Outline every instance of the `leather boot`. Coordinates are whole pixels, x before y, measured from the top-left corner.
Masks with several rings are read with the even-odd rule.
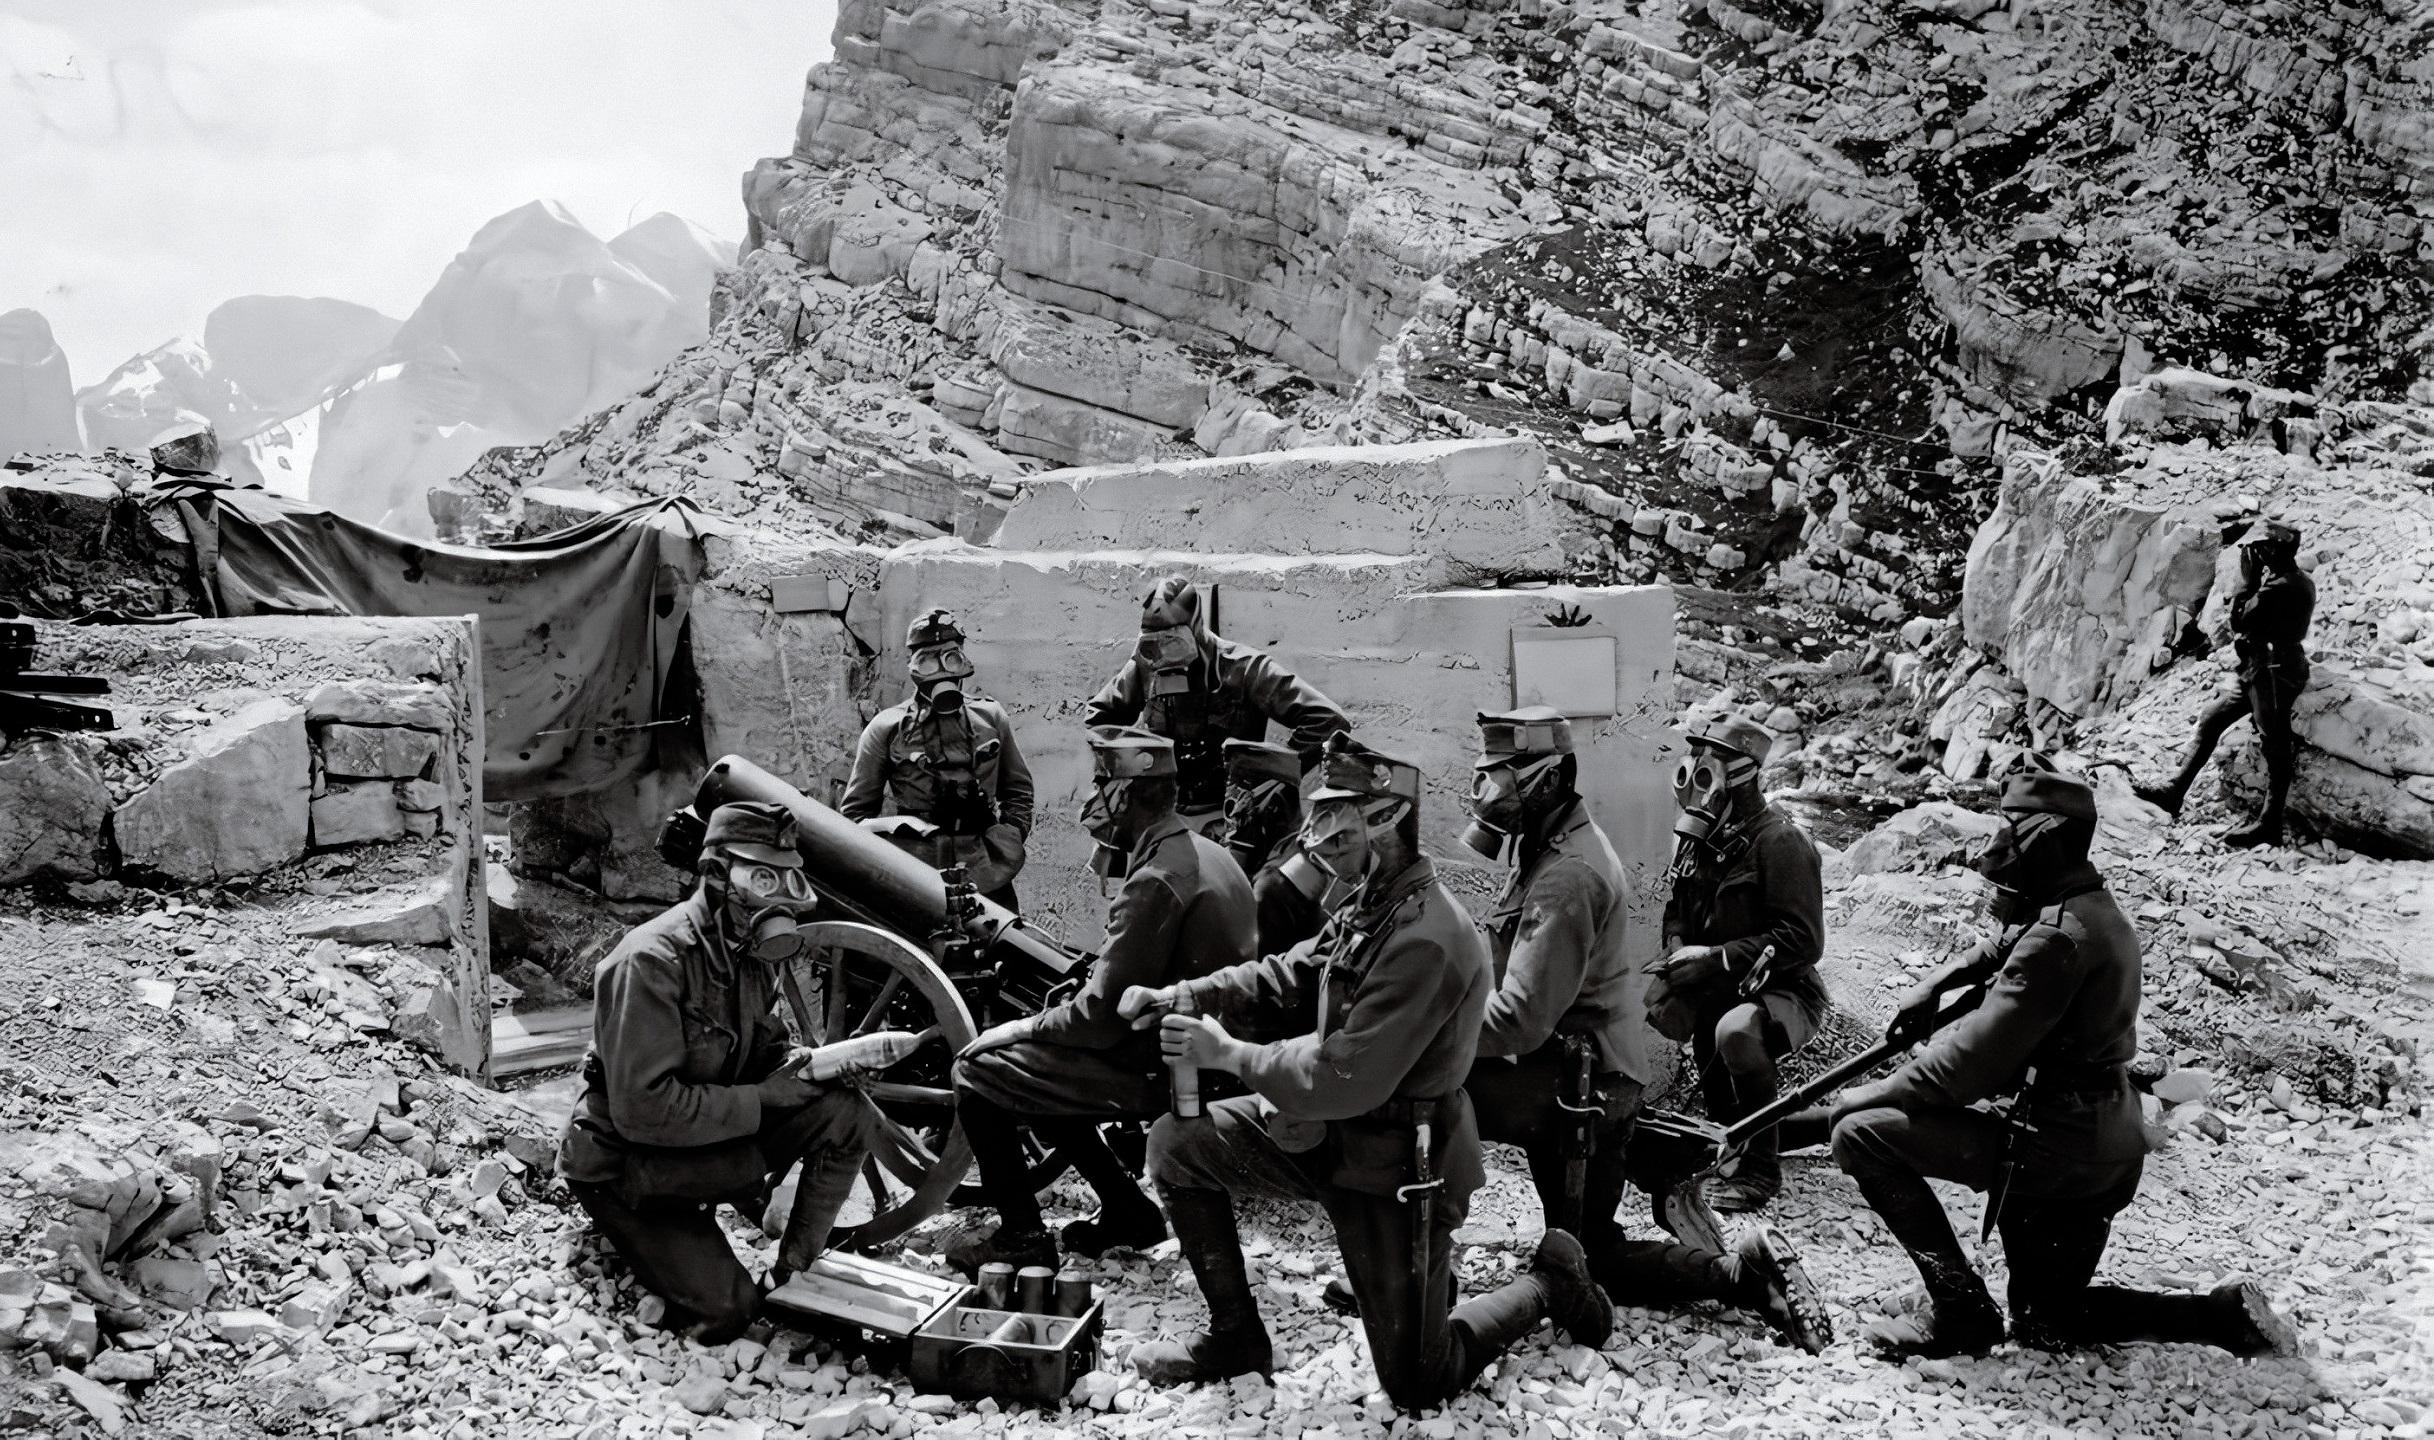
[[[1100,1135],[1096,1125],[1085,1120],[1075,1133],[1060,1132],[1042,1135],[1065,1150],[1079,1175],[1101,1199],[1097,1215],[1067,1223],[1059,1234],[1065,1252],[1097,1259],[1111,1249],[1147,1250],[1168,1238],[1168,1228],[1161,1213]]]
[[[1722,1177],[1708,1185],[1709,1202],[1716,1211],[1727,1214],[1752,1212],[1762,1209],[1780,1192],[1782,1181],[1777,1131],[1773,1128],[1751,1137],[1725,1165]],[[1771,1063],[1764,1074],[1733,1076],[1737,1099],[1736,1115],[1749,1115],[1774,1101],[1779,1090]]]
[[[1273,1351],[1250,1288],[1230,1196],[1220,1191],[1163,1189],[1167,1218],[1200,1285],[1210,1313],[1210,1330],[1146,1342],[1135,1347],[1131,1355],[1136,1369],[1150,1384],[1162,1386],[1217,1380],[1254,1372],[1265,1375],[1273,1369]]]
[[[2133,792],[2139,799],[2156,806],[2175,818],[2179,815],[2188,792],[2209,756],[2213,745],[2201,743],[2195,747],[2172,778],[2161,786],[2133,784]]]
[[[1724,1259],[1735,1303],[1758,1314],[1788,1343],[1811,1354],[1821,1353],[1833,1340],[1833,1328],[1825,1302],[1806,1275],[1797,1252],[1773,1225],[1757,1225],[1745,1232]]]
[[[1965,1354],[1983,1354],[2005,1338],[2005,1318],[1961,1248],[1941,1205],[1923,1181],[1892,1183],[1873,1178],[1861,1178],[1860,1190],[1917,1265],[1927,1294],[1927,1313],[1876,1322],[1866,1331],[1872,1346],[1889,1357],[1940,1358]]]
[[[804,1159],[793,1208],[781,1237],[770,1277],[773,1285],[781,1285],[814,1262],[826,1250],[835,1219],[850,1195],[865,1158],[861,1152],[824,1146]]]
[[[2140,1342],[2207,1344],[2239,1356],[2297,1356],[2299,1343],[2293,1327],[2276,1312],[2260,1287],[2250,1281],[2228,1281],[2206,1295],[2168,1294],[2111,1286],[2089,1286],[2059,1325],[2031,1315],[2013,1327],[2021,1343],[2043,1349]]]
[[[2298,1335],[2288,1321],[2276,1312],[2260,1287],[2249,1281],[2232,1281],[2216,1287],[2207,1298],[2220,1313],[2214,1333],[2208,1338],[2213,1345],[2239,1356],[2273,1355],[2291,1358],[2299,1353]]]
[[[1600,1348],[1612,1333],[1613,1306],[1590,1272],[1586,1251],[1578,1239],[1562,1229],[1551,1229],[1543,1235],[1531,1262],[1530,1277],[1541,1289],[1544,1314],[1575,1343]]]
[[[2268,798],[2258,815],[2248,824],[2234,829],[2223,835],[2225,845],[2232,848],[2248,848],[2260,845],[2280,845],[2284,839],[2285,805],[2289,781],[2287,777],[2275,776],[2270,780]]]

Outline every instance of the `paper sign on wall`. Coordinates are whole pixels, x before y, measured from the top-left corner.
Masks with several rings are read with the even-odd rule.
[[[1515,706],[1545,705],[1573,718],[1603,718],[1617,714],[1619,687],[1618,640],[1612,631],[1598,627],[1545,628],[1533,627],[1512,630],[1512,675]]]

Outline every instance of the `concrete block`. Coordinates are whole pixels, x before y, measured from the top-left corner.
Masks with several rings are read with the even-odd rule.
[[[1534,440],[1509,438],[1362,447],[1319,447],[1199,460],[1102,466],[1058,472],[1028,481],[995,540],[1005,550],[1183,549],[1223,553],[1420,555],[1440,560],[1450,580],[1558,570],[1560,564],[1543,495],[1546,456]]]

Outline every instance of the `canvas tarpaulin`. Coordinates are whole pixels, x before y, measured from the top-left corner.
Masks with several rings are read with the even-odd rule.
[[[521,800],[590,792],[640,773],[649,765],[667,677],[684,620],[688,584],[700,575],[700,533],[714,524],[687,500],[649,501],[534,539],[484,548],[399,537],[332,512],[260,492],[196,486],[161,496],[176,501],[221,614],[232,615],[478,616],[486,739],[483,792],[488,800]]]

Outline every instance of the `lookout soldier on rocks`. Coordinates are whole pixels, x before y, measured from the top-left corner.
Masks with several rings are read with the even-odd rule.
[[[1926,1035],[1946,992],[1993,977],[1985,998],[1890,1077],[1844,1091],[1827,1106],[1834,1155],[1918,1266],[1931,1304],[1924,1318],[1884,1322],[1870,1330],[1877,1347],[1895,1355],[1982,1354],[2004,1336],[2004,1316],[1961,1247],[1927,1179],[1954,1181],[1987,1194],[1989,1236],[1999,1230],[2010,1270],[2010,1329],[2019,1342],[2047,1349],[2151,1339],[2207,1343],[2242,1354],[2290,1351],[2294,1338],[2254,1284],[2232,1281],[2203,1296],[2160,1294],[2091,1284],[2114,1218],[2136,1194],[2146,1146],[2138,1102],[2128,1083],[2140,991],[2140,949],[2135,933],[2087,856],[2098,813],[2089,787],[2057,772],[2032,767],[2008,776],[2001,798],[2002,827],[1979,854],[1975,867],[1994,884],[1999,939],[1916,988],[1903,1002],[1895,1031]]]
[[[1237,1193],[1280,1193],[1318,1200],[1332,1220],[1383,1390],[1405,1409],[1437,1405],[1465,1387],[1489,1363],[1548,1316],[1576,1342],[1597,1346],[1609,1335],[1613,1316],[1573,1235],[1550,1229],[1526,1276],[1453,1309],[1452,1237],[1483,1177],[1477,1122],[1461,1081],[1470,1070],[1492,982],[1480,936],[1418,849],[1418,770],[1336,737],[1312,780],[1306,849],[1322,868],[1361,885],[1315,939],[1293,950],[1169,988],[1128,990],[1120,1008],[1144,1027],[1158,1023],[1167,1055],[1181,1062],[1238,1076],[1255,1094],[1210,1104],[1200,1119],[1161,1118],[1151,1133],[1149,1167],[1210,1310],[1210,1330],[1136,1348],[1135,1366],[1157,1385],[1216,1379],[1272,1368],[1272,1348],[1250,1286],[1233,1213]],[[1238,1040],[1224,1024],[1276,1012],[1316,1015],[1315,1031],[1265,1045]]]
[[[935,868],[964,865],[978,890],[1010,910],[1020,909],[1012,882],[1022,869],[1033,818],[1033,781],[1001,705],[964,691],[974,669],[964,650],[966,635],[951,612],[933,608],[911,623],[906,638],[914,694],[872,718],[859,740],[852,776],[838,808],[849,819],[883,828],[882,803],[891,797],[898,813],[934,830],[899,824],[888,838]]]
[[[1815,847],[1788,816],[1762,799],[1757,781],[1771,744],[1763,728],[1734,717],[1710,725],[1694,737],[1673,781],[1677,806],[1673,894],[1663,915],[1665,960],[1651,988],[1651,1020],[1664,1035],[1690,1041],[1711,1118],[1728,1124],[1776,1099],[1778,1062],[1806,1044],[1823,1018],[1828,996],[1816,968],[1824,945],[1822,869]],[[1781,1189],[1776,1138],[1771,1130],[1749,1141],[1711,1192],[1717,1210],[1742,1211],[1760,1209]]]
[[[1225,778],[1220,747],[1227,738],[1262,740],[1271,720],[1288,728],[1305,772],[1316,761],[1329,734],[1351,729],[1349,721],[1332,701],[1263,652],[1214,634],[1202,610],[1201,594],[1185,577],[1171,576],[1157,582],[1145,596],[1137,650],[1089,703],[1085,719],[1091,726],[1141,725],[1176,742],[1179,812],[1196,824],[1216,816],[1224,800]]]
[[[1259,955],[1281,954],[1319,931],[1333,885],[1301,849],[1301,761],[1289,747],[1267,742],[1229,739],[1223,745],[1227,782],[1225,844],[1250,879],[1257,910]]]
[[[1174,814],[1175,748],[1169,740],[1137,730],[1096,731],[1091,741],[1095,781],[1081,817],[1122,886],[1110,908],[1106,945],[1081,993],[1038,1014],[993,1028],[968,1046],[953,1075],[958,1114],[978,1161],[983,1191],[1000,1216],[1000,1228],[986,1242],[960,1247],[954,1259],[969,1270],[991,1261],[1053,1266],[1058,1248],[1047,1235],[1021,1147],[1020,1126],[1063,1152],[1100,1197],[1098,1216],[1067,1224],[1062,1237],[1066,1251],[1094,1256],[1116,1247],[1148,1248],[1167,1237],[1166,1224],[1098,1133],[1104,1120],[1148,1117],[1168,1107],[1166,1076],[1155,1037],[1137,1033],[1115,1007],[1130,987],[1156,987],[1196,978],[1257,956],[1251,886],[1223,847],[1189,830]]]
[[[795,1208],[781,1240],[772,1277],[777,1282],[817,1259],[879,1126],[877,1112],[855,1088],[827,1088],[795,1073],[787,1030],[775,1014],[775,969],[801,951],[797,922],[814,904],[788,812],[773,803],[720,805],[706,825],[694,894],[630,932],[594,972],[594,1040],[583,1066],[584,1092],[561,1140],[557,1162],[575,1197],[645,1286],[666,1301],[666,1323],[708,1344],[738,1336],[757,1314],[762,1294],[731,1249],[714,1215],[722,1201],[757,1216],[773,1185],[799,1158],[806,1168]]]
[[[2267,771],[2267,799],[2257,817],[2223,837],[2234,848],[2279,843],[2283,839],[2286,802],[2295,767],[2296,748],[2291,713],[2311,674],[2303,642],[2311,621],[2315,597],[2314,583],[2298,565],[2299,530],[2269,518],[2249,529],[2239,549],[2240,588],[2230,606],[2229,622],[2237,660],[2237,690],[2217,700],[2200,718],[2195,745],[2175,776],[2162,786],[2135,786],[2138,796],[2177,816],[2193,782],[2230,726],[2244,716],[2253,719]]]

